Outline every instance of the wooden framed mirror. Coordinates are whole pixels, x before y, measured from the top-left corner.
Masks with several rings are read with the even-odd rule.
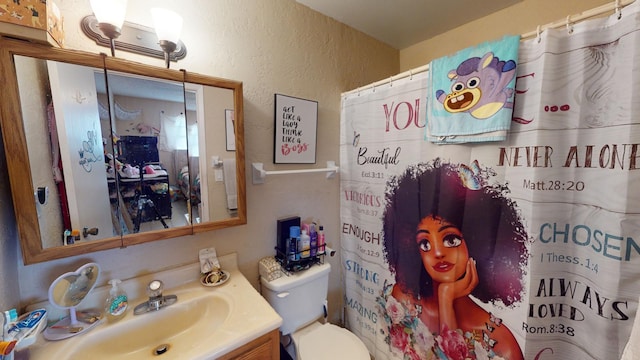
[[[5,86],[0,102],[0,117],[14,205],[24,263],[28,264],[228,227],[246,223],[243,107],[242,82],[155,67],[97,54],[53,48],[0,37],[0,70]],[[226,132],[229,118],[233,127],[232,132]],[[233,150],[228,150],[228,142],[233,143]]]
[[[242,83],[219,78],[208,77],[184,71],[184,78],[187,107],[194,98],[195,113],[188,112],[187,124],[192,123],[188,115],[193,115],[198,126],[199,150],[200,188],[207,189],[208,193],[199,195],[206,206],[199,206],[199,216],[205,220],[192,222],[195,233],[237,225],[246,224],[246,197],[243,104],[243,92]],[[227,174],[234,175],[234,168],[236,180],[227,182]]]

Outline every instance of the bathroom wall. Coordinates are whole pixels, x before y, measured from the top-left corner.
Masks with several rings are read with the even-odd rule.
[[[470,46],[486,41],[498,39],[505,35],[524,34],[536,30],[537,26],[541,26],[564,19],[569,15],[574,15],[582,12],[615,1],[609,0],[524,0],[524,1],[483,18],[470,22],[450,31],[406,48],[400,50],[400,59],[401,71],[406,71],[427,64],[433,59],[453,53]]]
[[[6,171],[1,171],[0,211],[0,304],[5,307],[23,305],[46,298],[48,286],[54,278],[87,262],[94,261],[101,265],[103,272],[100,282],[116,277],[123,279],[197,261],[198,249],[215,246],[219,254],[238,252],[241,270],[255,287],[259,287],[257,262],[263,257],[274,254],[276,218],[294,215],[315,219],[324,225],[328,243],[339,248],[339,179],[327,180],[323,173],[268,177],[265,184],[254,186],[251,182],[251,162],[263,162],[266,169],[272,169],[274,92],[319,101],[317,156],[317,165],[278,165],[276,169],[325,167],[327,160],[339,161],[338,145],[341,92],[393,75],[399,68],[398,51],[317,13],[291,0],[211,0],[153,1],[153,6],[166,7],[180,12],[185,19],[182,39],[188,50],[185,60],[170,64],[172,68],[243,81],[244,90],[248,225],[130,247],[26,266],[21,263],[19,252]],[[107,48],[99,47],[82,33],[79,25],[82,17],[91,13],[89,0],[56,0],[64,17],[67,47],[94,52],[109,52]],[[331,320],[338,321],[342,299],[339,258],[335,257],[329,260],[333,267],[330,283]],[[127,20],[148,26],[152,24],[149,8],[151,1],[129,0]],[[163,60],[116,51],[116,56],[158,66],[164,66]],[[0,164],[4,163],[5,152],[1,151]]]

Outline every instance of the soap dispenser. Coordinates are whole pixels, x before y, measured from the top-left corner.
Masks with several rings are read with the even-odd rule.
[[[119,284],[122,282],[118,279],[113,279],[108,282],[112,286],[107,297],[105,305],[105,313],[108,321],[113,322],[117,321],[125,315],[128,304],[128,298],[126,293]]]

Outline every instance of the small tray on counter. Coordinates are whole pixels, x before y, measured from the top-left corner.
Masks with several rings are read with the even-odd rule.
[[[229,272],[222,270],[212,271],[204,274],[200,277],[200,281],[202,285],[209,287],[213,287],[218,286],[223,284],[229,280],[230,276]]]

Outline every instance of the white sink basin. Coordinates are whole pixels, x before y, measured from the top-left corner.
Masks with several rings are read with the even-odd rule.
[[[117,359],[121,360],[136,359],[157,359],[159,354],[165,355],[165,358],[179,358],[181,354],[189,352],[203,344],[208,342],[215,333],[228,318],[232,307],[229,298],[211,293],[206,295],[189,299],[178,298],[178,302],[160,310],[135,316],[130,313],[128,317],[119,322],[104,328],[103,331],[90,332],[84,335],[82,340],[69,355],[69,360],[86,360]]]
[[[48,341],[40,334],[35,344],[26,349],[29,360],[67,360],[88,359],[92,360],[111,359],[125,360],[130,359],[142,360],[183,359],[195,360],[214,359],[232,351],[247,343],[280,327],[282,319],[237,268],[237,257],[235,253],[219,257],[222,268],[230,273],[229,281],[219,286],[207,288],[199,283],[199,264],[192,264],[155,274],[128,280],[127,286],[139,284],[142,290],[151,279],[161,279],[165,284],[164,295],[177,295],[177,302],[165,308],[139,315],[133,315],[133,308],[148,299],[143,296],[144,290],[129,292],[129,308],[125,317],[114,323],[108,323],[104,320],[89,331],[63,340]],[[89,299],[87,308],[103,303],[110,287],[106,286],[95,291],[96,300]],[[46,303],[35,303],[34,307],[46,307]],[[165,345],[167,350],[161,356],[155,353],[163,351]],[[16,359],[23,359],[18,352]],[[50,318],[58,318],[55,314]]]

